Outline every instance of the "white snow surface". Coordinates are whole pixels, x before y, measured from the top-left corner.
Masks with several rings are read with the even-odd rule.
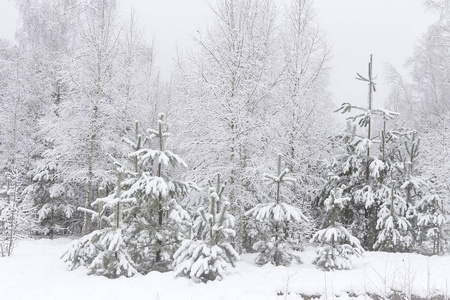
[[[88,276],[86,268],[82,267],[69,272],[60,257],[67,249],[72,240],[67,238],[51,240],[26,240],[19,242],[12,256],[0,258],[0,299],[17,300],[38,300],[105,299],[188,300],[192,299],[201,300],[243,299],[247,300],[302,299],[298,294],[313,295],[322,295],[320,299],[326,299],[325,294],[339,296],[334,299],[366,299],[362,295],[367,292],[381,294],[387,289],[407,290],[412,287],[414,293],[423,297],[434,291],[439,291],[443,296],[447,294],[447,282],[450,277],[450,256],[436,256],[428,257],[416,254],[396,254],[381,252],[366,252],[363,257],[353,259],[354,270],[324,272],[318,269],[311,263],[315,255],[312,246],[300,253],[304,264],[293,264],[288,267],[268,265],[258,267],[253,262],[256,254],[243,254],[236,268],[227,269],[223,280],[204,283],[196,283],[190,279],[174,277],[174,272],[161,273],[152,271],[147,276],[140,275],[130,278],[109,279],[101,276]],[[277,296],[277,291],[287,294]]]

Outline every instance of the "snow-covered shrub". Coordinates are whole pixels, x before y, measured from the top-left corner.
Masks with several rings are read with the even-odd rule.
[[[224,276],[224,270],[230,265],[234,267],[239,258],[238,254],[229,242],[230,238],[235,237],[235,231],[233,230],[235,219],[229,212],[229,204],[223,193],[225,186],[220,183],[220,176],[218,173],[217,178],[216,186],[211,186],[209,190],[209,207],[207,211],[203,206],[198,209],[198,217],[195,219],[192,230],[197,233],[198,240],[184,240],[180,248],[175,252],[173,265],[177,276],[186,276],[190,278],[196,278],[205,281],[218,279],[221,280]]]
[[[337,220],[339,211],[344,208],[344,203],[351,199],[347,197],[342,197],[343,190],[337,187],[337,176],[333,179],[335,182],[335,188],[331,191],[330,195],[324,202],[328,214],[327,218],[329,222],[329,226],[316,232],[310,241],[311,243],[316,242],[321,244],[317,251],[316,250],[317,255],[313,262],[315,264],[319,267],[328,271],[332,270],[349,269],[351,268],[351,256],[356,255],[356,256],[361,255],[364,251],[362,248],[358,239],[350,234],[348,230],[341,224]]]
[[[254,217],[258,221],[267,225],[268,231],[261,241],[254,243],[253,248],[260,253],[255,260],[257,265],[263,265],[270,262],[275,265],[288,265],[294,259],[301,263],[300,257],[292,251],[292,240],[287,237],[285,233],[287,229],[287,225],[289,221],[298,222],[309,222],[300,209],[299,209],[282,201],[280,189],[283,184],[290,185],[295,182],[295,178],[286,176],[289,170],[281,168],[281,154],[278,154],[277,175],[264,174],[264,180],[266,184],[270,186],[275,185],[276,187],[275,202],[259,204],[247,212],[246,215]]]
[[[127,251],[122,230],[110,227],[102,230],[96,230],[91,233],[72,243],[69,249],[62,257],[68,262],[68,268],[72,270],[80,266],[86,266],[88,269],[88,274],[102,275],[111,278],[115,278],[121,276],[131,277],[138,273]]]

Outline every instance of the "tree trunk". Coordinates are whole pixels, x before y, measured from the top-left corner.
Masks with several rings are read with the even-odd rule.
[[[370,55],[369,70],[368,74],[369,76],[369,91],[368,95],[369,107],[368,106],[369,111],[372,110],[372,96],[373,92],[374,84],[372,77],[372,54]],[[371,138],[371,117],[369,117],[368,124],[368,132],[367,136],[369,141]],[[370,172],[369,165],[369,161],[367,162],[366,171],[366,179],[368,182]],[[367,150],[367,159],[369,159],[370,155],[370,147],[368,147]]]
[[[97,133],[98,112],[101,89],[102,72],[103,50],[103,46],[105,30],[105,4],[103,1],[102,12],[102,22],[100,28],[100,39],[98,40],[97,51],[97,74],[95,90],[95,95],[93,111],[93,115],[91,121],[91,133],[89,146],[88,167],[87,189],[86,196],[85,204],[85,208],[89,209],[92,195],[93,173],[93,166]],[[86,211],[84,214],[83,235],[87,234],[89,230],[89,217]]]

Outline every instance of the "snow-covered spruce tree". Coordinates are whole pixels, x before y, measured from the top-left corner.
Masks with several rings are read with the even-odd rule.
[[[399,192],[400,192],[399,186],[395,180],[390,180],[391,188],[385,190],[384,196],[381,200],[382,203],[378,213],[377,228],[379,231],[376,242],[373,247],[374,249],[392,252],[405,251],[410,247],[412,240],[412,236],[410,232],[411,224],[406,217],[407,205],[406,201]]]
[[[102,275],[107,277],[114,278],[121,276],[131,277],[137,273],[134,264],[129,255],[126,243],[126,224],[123,224],[122,217],[122,212],[123,206],[130,206],[137,199],[129,198],[123,198],[121,188],[122,174],[123,170],[118,169],[118,176],[116,188],[114,193],[104,198],[99,198],[91,204],[94,206],[99,206],[99,212],[82,208],[78,208],[84,212],[92,215],[92,219],[99,222],[104,221],[108,227],[96,230],[80,239],[73,242],[67,252],[61,257],[68,263],[68,267],[72,270],[80,266],[87,266],[89,274]]]
[[[333,175],[332,179],[334,182],[334,187],[329,196],[324,202],[325,207],[327,212],[325,225],[328,222],[328,227],[322,229],[315,233],[310,241],[312,243],[316,242],[320,244],[320,246],[316,252],[317,256],[312,263],[323,269],[328,271],[332,270],[351,269],[351,257],[355,255],[357,256],[361,255],[364,251],[358,239],[350,234],[348,230],[338,221],[338,213],[343,209],[346,202],[350,201],[350,197],[342,197],[343,192],[342,188],[338,188],[338,177]]]
[[[31,232],[36,229],[35,218],[34,214],[35,212],[30,198],[26,195],[19,194],[18,175],[13,173],[6,173],[6,184],[0,188],[0,256],[10,256],[12,253],[17,241],[30,235]]]
[[[416,242],[423,253],[434,255],[440,254],[445,241],[444,226],[447,222],[446,214],[443,208],[443,202],[440,196],[435,193],[430,193],[422,198],[416,206],[417,216],[417,225],[418,229]]]
[[[416,203],[424,196],[429,194],[427,181],[417,173],[417,159],[419,152],[420,139],[417,138],[415,131],[407,130],[392,130],[388,133],[394,142],[389,144],[389,149],[386,153],[388,169],[389,173],[383,172],[382,174],[389,175],[380,183],[378,200],[379,205],[377,225],[379,232],[374,248],[380,250],[397,252],[398,251],[409,251],[417,246],[419,230],[418,229],[416,213]]]
[[[177,276],[186,276],[190,278],[195,278],[204,281],[219,279],[220,281],[224,276],[224,271],[230,264],[234,267],[239,258],[238,254],[230,243],[230,238],[235,236],[234,226],[235,218],[229,212],[229,204],[223,193],[226,185],[220,182],[220,174],[218,174],[215,187],[210,182],[209,195],[209,208],[201,207],[198,210],[198,215],[194,222],[192,230],[193,238],[184,240],[180,248],[175,252],[173,265]]]
[[[170,166],[174,167],[181,166],[187,168],[186,164],[180,157],[169,150],[165,149],[166,140],[171,135],[167,131],[167,125],[165,121],[165,115],[161,113],[159,117],[157,130],[147,129],[148,135],[143,139],[138,134],[138,140],[135,144],[127,141],[134,150],[129,156],[133,163],[134,171],[128,172],[128,176],[123,183],[123,197],[135,198],[137,202],[130,210],[125,218],[128,225],[127,232],[130,236],[128,247],[131,257],[140,273],[146,274],[151,270],[163,271],[168,269],[172,261],[172,257],[187,232],[190,216],[177,202],[177,198],[185,197],[193,189],[198,189],[195,183],[176,180],[171,177],[172,170]],[[154,142],[157,146],[157,150],[150,148]]]
[[[422,129],[427,128],[425,133],[421,133],[422,141],[421,146],[420,163],[421,173],[423,177],[427,178],[427,182],[429,186],[429,190],[422,199],[434,195],[438,195],[440,199],[439,209],[447,221],[449,217],[450,208],[448,199],[450,198],[450,129],[448,125],[450,122],[450,114],[441,120],[436,124],[432,124],[422,127]],[[450,223],[448,222],[442,225],[441,234],[439,236],[439,249],[436,249],[436,253],[442,254],[449,250],[450,232]],[[420,208],[421,199],[416,202],[416,209],[418,213],[418,220],[420,220],[420,215],[425,212]],[[421,239],[419,236],[418,242],[420,243]],[[420,251],[426,251],[425,248]]]
[[[411,224],[411,227],[404,234],[410,243],[406,249],[407,250],[411,247],[416,247],[418,237],[416,209],[415,210],[416,204],[427,192],[428,185],[425,179],[418,175],[416,171],[418,164],[417,160],[419,153],[420,138],[417,137],[416,131],[407,131],[404,135],[405,140],[402,146],[404,145],[404,151],[398,151],[398,157],[399,163],[397,168],[398,172],[398,179],[400,183],[400,192],[404,197],[406,204],[406,210],[404,214]]]
[[[277,171],[276,175],[265,174],[263,179],[267,185],[276,187],[275,200],[268,203],[259,204],[247,212],[246,215],[254,217],[258,221],[267,225],[268,231],[264,237],[264,239],[257,242],[253,245],[254,250],[260,252],[255,261],[257,265],[263,265],[270,262],[275,265],[288,265],[294,259],[301,263],[300,257],[296,254],[292,252],[291,240],[286,235],[287,225],[289,221],[298,222],[309,222],[300,209],[283,202],[281,191],[281,185],[291,185],[296,182],[295,178],[286,176],[289,171],[288,169],[282,169],[282,155],[278,153],[278,158]]]
[[[138,272],[145,274],[152,270],[166,270],[171,261],[171,256],[175,251],[183,237],[184,221],[189,220],[189,214],[179,206],[174,198],[184,196],[193,188],[197,188],[195,184],[171,179],[164,167],[181,165],[186,166],[182,159],[168,150],[164,150],[164,142],[170,134],[166,132],[166,124],[164,120],[164,114],[160,114],[158,130],[148,129],[148,135],[144,139],[138,132],[138,123],[136,127],[136,142],[124,139],[131,147],[132,151],[129,155],[130,161],[122,164],[113,158],[114,164],[118,166],[120,175],[114,194],[94,201],[93,205],[98,206],[96,211],[83,208],[78,209],[92,215],[93,222],[97,222],[98,229],[75,242],[62,258],[68,262],[71,270],[81,265],[88,266],[90,274],[99,274],[111,277],[116,277],[122,275],[129,277]],[[156,139],[159,146],[159,151],[147,147]]]
[[[358,238],[366,249],[372,249],[378,234],[376,227],[377,214],[382,196],[387,187],[381,183],[384,181],[385,173],[390,167],[391,162],[384,148],[385,142],[381,143],[380,154],[375,156],[367,156],[367,149],[373,147],[372,140],[361,137],[356,134],[358,126],[348,120],[346,132],[341,136],[336,137],[335,144],[339,152],[326,162],[325,169],[332,174],[336,174],[337,178],[329,179],[317,196],[315,205],[319,208],[324,207],[324,211],[319,211],[319,215],[323,214],[327,214],[324,204],[325,200],[328,199],[335,188],[336,182],[338,188],[342,190],[343,197],[349,197],[350,200],[343,204],[341,211],[342,218],[340,220],[354,236]],[[322,222],[318,228],[325,228],[329,225]],[[383,131],[381,136],[384,136]]]
[[[437,189],[438,183],[432,178],[427,180],[423,175],[423,167],[419,155],[421,148],[419,148],[421,139],[417,135],[416,131],[407,131],[404,135],[401,147],[398,150],[398,157],[399,163],[397,168],[397,176],[401,184],[400,189],[405,200],[407,208],[406,212],[406,216],[411,223],[410,235],[412,239],[411,247],[421,252],[429,254],[436,254],[440,252],[441,246],[445,241],[443,228],[446,222],[445,211],[442,200],[442,189]]]
[[[419,154],[420,138],[417,138],[417,134],[416,131],[408,131],[403,134],[405,139],[403,145],[404,143],[404,151],[398,151],[398,160],[400,163],[398,167],[399,174],[399,178],[402,183],[400,188],[404,190],[406,203],[408,208],[413,207],[415,203],[415,199],[421,196],[419,191],[421,187],[426,185],[425,181],[421,176],[416,176],[415,171]]]
[[[73,217],[76,213],[76,205],[71,201],[74,196],[71,184],[63,185],[57,175],[57,163],[53,162],[48,162],[43,158],[35,163],[35,168],[27,173],[32,178],[32,183],[26,187],[25,192],[34,199],[34,204],[37,210],[38,218],[39,232],[52,238],[54,234],[61,234],[79,231],[79,222],[74,221]],[[78,230],[75,228],[78,224]]]
[[[342,221],[347,227],[361,242],[366,249],[372,249],[378,234],[376,227],[377,217],[381,197],[386,189],[383,185],[385,174],[391,167],[391,156],[387,155],[387,144],[392,141],[386,128],[386,122],[399,114],[383,109],[373,109],[373,94],[375,90],[375,79],[372,74],[372,56],[369,65],[367,78],[357,73],[357,79],[367,83],[369,88],[368,107],[361,107],[345,103],[337,110],[346,113],[356,109],[357,114],[348,118],[349,122],[346,133],[337,141],[342,147],[342,152],[332,158],[326,168],[328,172],[338,176],[337,187],[342,188],[344,197],[350,197],[349,205],[344,206],[342,213],[345,217]],[[334,188],[334,181],[328,181],[322,190],[316,198],[316,204],[321,206]],[[382,117],[384,125],[380,135],[373,135],[374,116]],[[375,142],[380,145],[378,154],[374,146]]]

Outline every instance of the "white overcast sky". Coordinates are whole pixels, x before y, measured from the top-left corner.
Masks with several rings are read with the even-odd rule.
[[[385,63],[389,63],[406,73],[403,66],[407,58],[411,56],[418,39],[424,34],[428,26],[438,17],[424,9],[422,0],[315,0],[315,7],[320,25],[325,34],[332,49],[330,88],[335,103],[349,102],[364,103],[367,93],[367,86],[355,79],[355,72],[366,73],[369,54],[374,54],[374,72],[379,74],[378,91],[375,96],[375,103],[382,106],[388,94],[388,85],[381,79]],[[173,58],[176,54],[176,48],[189,48],[197,29],[203,29],[211,18],[208,3],[215,0],[122,0],[122,9],[126,11],[133,6],[148,39],[154,37],[157,54],[157,60],[165,77],[169,76]],[[17,25],[17,13],[12,0],[0,0],[0,37],[13,40]],[[281,10],[283,0],[275,0]]]

